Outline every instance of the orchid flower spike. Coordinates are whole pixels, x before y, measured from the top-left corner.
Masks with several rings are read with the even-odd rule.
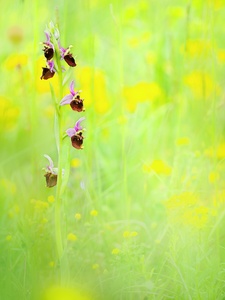
[[[72,81],[70,85],[70,94],[67,95],[61,100],[60,105],[62,106],[68,104],[71,106],[72,110],[79,112],[85,111],[84,106],[83,108],[83,103],[84,99],[81,99],[80,96],[79,92],[75,92],[74,89],[74,81]]]
[[[66,132],[67,134],[71,139],[72,146],[77,149],[82,149],[83,140],[84,138],[82,134],[84,129],[82,127],[80,124],[84,119],[85,121],[85,117],[81,117],[75,124],[76,125],[72,128],[67,129]]]

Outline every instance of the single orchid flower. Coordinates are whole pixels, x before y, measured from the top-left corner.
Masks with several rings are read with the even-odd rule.
[[[61,107],[63,105],[70,104],[71,108],[75,111],[81,112],[86,110],[84,108],[83,106],[83,103],[84,99],[81,99],[80,96],[79,92],[75,92],[74,89],[74,81],[72,81],[70,85],[70,94],[66,95],[61,101],[60,103]]]
[[[53,43],[51,43],[50,39],[50,35],[47,30],[46,32],[45,30],[45,33],[47,41],[42,43],[44,44],[44,45],[43,52],[44,50],[44,55],[47,60],[51,60],[53,58],[54,52],[54,47]]]
[[[82,149],[83,140],[84,138],[82,134],[83,133],[83,129],[81,125],[80,124],[84,119],[85,121],[85,117],[81,117],[75,124],[76,125],[72,128],[67,129],[66,132],[67,134],[71,139],[72,146],[77,149]]]
[[[47,67],[43,67],[42,76],[39,78],[46,80],[53,77],[56,71],[54,67],[54,62],[52,59],[51,61],[47,61]]]
[[[74,60],[73,56],[70,51],[71,46],[70,46],[67,48],[66,49],[60,46],[59,48],[61,53],[61,58],[65,60],[68,65],[72,67],[75,67],[76,65],[75,58]]]
[[[44,175],[46,179],[46,183],[47,187],[52,187],[56,185],[57,183],[58,172],[58,168],[54,168],[54,165],[52,160],[49,156],[45,154],[44,156],[46,157],[49,162],[49,166],[48,164],[45,169],[46,174]]]

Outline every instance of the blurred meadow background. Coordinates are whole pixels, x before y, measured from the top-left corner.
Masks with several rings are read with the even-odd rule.
[[[0,223],[0,299],[43,300],[77,300],[190,299],[225,299],[225,119],[224,115],[225,103],[224,75],[225,61],[225,2],[221,0],[139,0],[108,1],[104,0],[18,1],[1,1],[0,98],[0,156]],[[44,154],[50,155],[57,167],[57,152],[54,136],[54,116],[49,81],[57,92],[57,74],[50,80],[39,80],[45,63],[41,42],[45,41],[44,29],[51,20],[59,25],[61,42],[66,46],[73,45],[72,52],[76,58],[77,66],[68,70],[69,80],[75,78],[75,90],[82,90],[86,111],[81,113],[73,112],[65,106],[66,122],[70,128],[80,116],[85,116],[84,126],[86,130],[83,150],[77,150],[71,147],[71,175],[63,198],[62,213],[62,230],[64,249],[64,259],[61,268],[63,284],[59,284],[59,266],[57,262],[54,222],[55,187],[47,189],[43,169],[47,164]],[[64,87],[64,96],[70,92],[68,80]]]

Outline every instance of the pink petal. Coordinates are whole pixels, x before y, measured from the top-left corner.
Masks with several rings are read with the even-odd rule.
[[[76,132],[83,129],[82,128],[80,125],[80,124],[84,119],[85,121],[85,117],[81,117],[76,123],[74,128]]]
[[[71,95],[73,95],[74,97],[75,93],[74,90],[74,86],[75,84],[73,80],[70,85],[70,91]]]
[[[74,96],[70,94],[68,95],[67,95],[61,100],[60,105],[63,105],[70,104],[71,100],[72,102],[73,97]]]
[[[74,136],[76,133],[75,129],[74,128],[70,128],[66,130],[67,135],[70,137]]]

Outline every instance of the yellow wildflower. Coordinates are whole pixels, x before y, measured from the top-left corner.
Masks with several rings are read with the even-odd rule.
[[[114,248],[111,253],[114,255],[118,255],[120,252],[120,250],[118,248]]]
[[[77,158],[73,158],[75,159],[72,159],[71,163],[71,167],[76,168],[80,166],[81,164],[81,160]]]
[[[139,234],[135,231],[133,231],[130,233],[130,237],[134,237],[138,235]]]
[[[220,49],[218,50],[217,51],[217,58],[220,63],[225,63],[225,50],[224,49]]]
[[[16,68],[17,67],[21,67],[27,65],[28,60],[28,56],[25,54],[20,54],[16,53],[8,56],[5,62],[5,68],[9,70],[12,70]]]
[[[6,237],[6,241],[8,241],[12,240],[12,235],[7,235]]]
[[[185,212],[184,213],[182,217],[184,223],[191,225],[197,228],[201,228],[205,227],[208,221],[208,214],[209,210],[207,207],[203,206],[200,206],[193,209],[190,209]]]
[[[220,143],[217,147],[211,147],[205,150],[204,153],[207,157],[213,157],[211,158],[215,157],[219,159],[221,159],[225,158],[225,142]]]
[[[182,208],[191,206],[197,203],[198,201],[198,197],[194,194],[190,192],[184,192],[177,195],[175,195],[171,197],[165,202],[165,206],[169,209],[178,208]]]
[[[4,191],[8,193],[6,194],[15,195],[17,190],[15,183],[14,183],[11,181],[5,178],[4,178],[0,179],[1,192],[2,191]]]
[[[96,263],[92,265],[92,269],[95,270],[99,269],[99,264]]]
[[[76,74],[75,74],[78,81],[82,87],[82,96],[85,100],[85,107],[89,107],[92,102],[94,102],[94,106],[96,111],[101,114],[101,113],[105,113],[109,110],[110,106],[106,86],[106,82],[104,73],[100,69],[96,69],[89,67],[83,67],[76,70]]]
[[[152,172],[152,171],[158,174],[159,175],[164,175],[169,176],[171,174],[172,170],[172,168],[163,161],[161,160],[155,160],[150,164],[144,164],[143,167],[143,171],[146,172]]]
[[[55,262],[54,261],[50,261],[49,263],[49,267],[53,268],[55,266]]]
[[[123,234],[124,239],[125,238],[129,238],[130,236],[130,232],[129,231],[125,231]]]
[[[217,93],[217,95],[220,90],[217,84],[215,83],[210,74],[200,71],[194,70],[194,71],[184,77],[184,82],[191,90],[195,97],[200,98],[208,98],[211,94],[216,92]]]
[[[39,210],[43,210],[48,208],[49,206],[49,204],[47,202],[39,200],[31,199],[31,203],[34,204],[35,209]]]
[[[176,141],[176,144],[179,146],[189,145],[190,143],[190,141],[188,137],[180,137],[182,138],[178,138]]]
[[[123,93],[126,100],[127,105],[127,109],[130,111],[134,111],[136,109],[136,105],[139,103],[147,101],[154,101],[162,97],[163,93],[161,88],[157,82],[150,82],[152,83],[144,82],[140,82],[135,85],[130,87],[128,87],[128,86],[123,89]]]
[[[76,241],[77,240],[77,236],[75,234],[71,233],[70,232],[67,236],[67,240],[72,241]]]
[[[95,217],[96,216],[98,215],[98,211],[96,210],[92,210],[90,213],[90,215]]]
[[[51,203],[55,202],[55,197],[52,195],[48,196],[48,199],[47,199],[49,203]]]
[[[188,40],[186,44],[186,48],[187,52],[190,56],[194,56],[207,55],[210,53],[210,48],[211,46],[209,41],[203,40]]]
[[[209,178],[208,176],[209,180],[210,183],[214,183],[218,181],[220,177],[220,174],[217,172],[216,172],[213,171],[209,173]]]
[[[92,300],[93,298],[88,293],[81,289],[69,287],[57,286],[51,286],[45,291],[44,296],[44,300],[87,300]]]
[[[75,218],[78,222],[81,218],[81,214],[80,213],[76,213],[75,216]]]

